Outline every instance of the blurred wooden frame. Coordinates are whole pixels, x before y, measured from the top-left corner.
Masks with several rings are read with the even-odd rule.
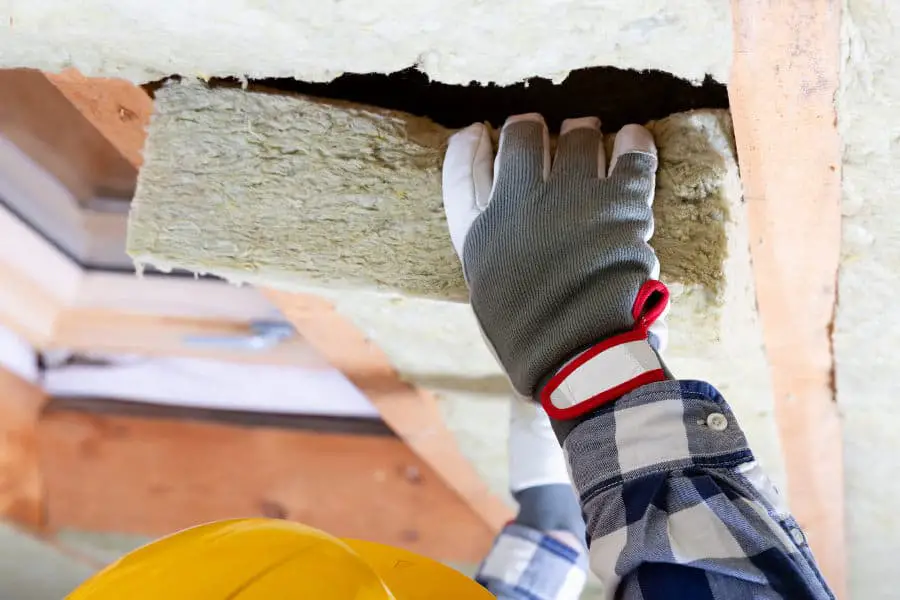
[[[136,279],[124,250],[127,211],[133,191],[152,102],[143,90],[124,81],[106,80],[99,84],[74,72],[49,76],[30,69],[0,70],[0,238],[0,323],[15,331],[39,349],[63,348],[72,350],[122,352],[156,355],[205,357],[256,363],[285,364],[315,368],[328,366],[299,336],[262,351],[252,352],[185,343],[187,336],[226,337],[248,336],[253,321],[280,319],[278,311],[256,289],[235,287],[219,280],[152,276]],[[113,206],[112,212],[90,209],[90,203],[98,199]],[[112,270],[91,270],[83,265],[98,261],[111,265]]]
[[[165,356],[188,356],[247,362],[328,368],[334,363],[379,408],[385,421],[429,468],[433,469],[492,532],[512,517],[511,509],[489,491],[470,464],[463,458],[452,435],[443,425],[435,399],[402,381],[384,356],[323,299],[310,295],[270,296],[287,314],[301,336],[259,353],[194,347],[183,343],[186,335],[246,335],[252,320],[272,318],[273,307],[257,289],[239,288],[220,281],[175,277],[148,276],[140,280],[132,274],[87,270],[41,236],[9,210],[0,206],[0,324],[12,329],[39,349],[124,352]],[[39,73],[17,71],[14,77],[46,90],[47,80],[57,86],[81,113],[137,167],[138,163],[151,101],[141,89],[116,80],[87,79],[74,72],[44,76]],[[62,164],[52,156],[46,164]],[[37,148],[54,150],[46,142]],[[92,185],[82,185],[89,195]]]
[[[312,430],[297,420],[255,420],[234,412],[227,420],[215,417],[216,411],[191,411],[111,401],[48,399],[40,387],[0,366],[0,517],[23,527],[78,559],[79,553],[56,534],[70,530],[156,537],[209,520],[259,516],[297,520],[342,536],[362,538],[403,547],[441,559],[470,564],[480,561],[492,542],[493,530],[396,436],[372,430],[354,433]]]
[[[4,208],[0,206],[0,324],[12,330],[41,350],[62,349],[77,351],[112,352],[167,356],[187,356],[244,362],[326,368],[327,364],[303,339],[296,337],[261,351],[245,351],[188,344],[184,339],[189,336],[250,336],[252,321],[277,318],[278,312],[254,289],[236,287],[220,281],[195,279],[188,277],[155,277],[137,278],[133,274],[86,271]]]
[[[400,438],[299,431],[275,425],[260,426],[236,423],[195,423],[177,416],[93,415],[63,407],[44,414],[45,397],[40,389],[0,369],[0,516],[35,529],[52,541],[55,529],[66,528],[161,535],[199,521],[237,516],[268,515],[297,519],[339,533],[403,546],[441,559],[468,563],[477,562],[488,548],[494,531],[511,516],[508,508],[490,495],[443,426],[409,437],[427,413],[429,422],[440,420],[433,397],[421,402],[416,390],[403,383],[387,365],[387,376],[374,382],[357,372],[349,376],[381,410],[389,425],[400,428]],[[256,289],[235,287],[218,281],[157,277],[138,279],[134,275],[84,271],[5,209],[0,208],[0,322],[38,348],[199,357],[246,363],[279,364],[309,368],[333,368],[303,336],[262,351],[238,351],[185,345],[185,335],[246,335],[250,318],[271,318],[272,307]],[[299,309],[310,320],[298,329],[337,341],[334,334],[345,333],[340,346],[350,358],[371,347],[322,299],[299,295],[292,300],[292,315]],[[377,495],[369,507],[326,499],[328,491],[354,499],[352,489]],[[132,463],[139,458],[153,469],[136,472]],[[179,456],[203,457],[185,463],[174,458]],[[359,337],[359,343],[346,345],[350,333]]]
[[[109,414],[85,412],[81,407],[48,402],[41,388],[0,368],[0,516],[34,530],[44,539],[60,547],[54,532],[68,528],[100,532],[126,532],[157,536],[206,520],[243,516],[270,516],[295,519],[344,535],[390,543],[445,560],[469,563],[481,560],[504,513],[490,520],[464,494],[487,493],[446,432],[431,439],[449,443],[437,457],[433,451],[422,453],[421,441],[410,448],[402,437],[301,430],[276,415],[265,423],[187,419],[179,411],[145,408],[142,414]],[[220,281],[88,271],[83,269],[4,208],[0,207],[0,322],[37,348],[166,356],[190,356],[237,362],[329,369],[334,368],[300,335],[258,352],[192,346],[183,342],[186,336],[247,336],[252,319],[273,318],[273,306],[256,289],[236,287]],[[327,301],[300,295],[293,303],[316,323],[334,326],[336,315]],[[422,408],[408,403],[417,396],[393,374],[400,391],[385,389],[374,398],[382,403],[405,401],[407,417],[420,417]],[[462,476],[450,482],[442,466],[449,462],[461,467]],[[365,506],[356,502],[359,491],[373,495]]]
[[[802,2],[773,2],[766,0],[732,0],[734,50],[729,94],[748,218],[758,307],[773,383],[774,405],[788,477],[790,506],[806,534],[825,577],[839,598],[847,595],[842,429],[833,385],[834,369],[831,334],[836,304],[841,232],[841,172],[842,150],[835,103],[840,84],[842,3],[831,0],[809,0]]]

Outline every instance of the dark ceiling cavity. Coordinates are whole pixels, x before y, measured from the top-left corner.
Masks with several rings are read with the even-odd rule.
[[[427,117],[448,128],[460,128],[477,121],[487,121],[499,127],[508,115],[530,112],[543,113],[551,130],[558,130],[560,122],[567,117],[600,116],[605,131],[614,132],[629,122],[642,123],[678,112],[700,108],[728,108],[727,88],[709,77],[699,86],[666,72],[623,70],[607,66],[575,70],[559,85],[542,78],[534,78],[518,84],[506,86],[472,84],[468,85],[451,85],[429,81],[427,76],[413,68],[390,74],[345,74],[328,83],[312,83],[289,79],[273,79],[253,80],[252,84],[272,89],[377,106]]]

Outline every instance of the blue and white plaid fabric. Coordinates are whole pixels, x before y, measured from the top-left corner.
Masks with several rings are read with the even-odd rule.
[[[496,539],[492,549],[479,569],[476,580],[499,598],[519,598],[531,600],[567,600],[578,597],[585,584],[587,564],[583,550],[577,550],[543,533],[516,523],[509,523]]]
[[[596,413],[573,430],[563,444],[586,519],[591,568],[604,584],[606,597],[625,600],[834,599],[810,553],[804,534],[785,508],[778,493],[756,463],[733,412],[717,390],[707,383],[695,381],[667,381],[642,387]],[[569,600],[577,597],[569,581],[578,564],[575,549],[570,562],[555,560],[559,553],[546,548],[541,533],[510,525],[502,531],[476,578],[500,598],[537,600]]]

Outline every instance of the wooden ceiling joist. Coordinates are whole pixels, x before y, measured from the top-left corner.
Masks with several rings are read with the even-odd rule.
[[[37,425],[40,470],[46,491],[45,508],[48,528],[160,535],[211,520],[237,517],[264,516],[296,520],[340,536],[359,538],[395,545],[443,560],[471,563],[480,561],[490,545],[494,531],[424,462],[394,436],[324,433],[285,427],[229,424],[157,415],[140,417],[87,412],[52,403]]]
[[[37,423],[46,398],[41,388],[0,366],[0,518],[31,528],[41,528],[45,523],[45,512],[43,479],[38,459]]]
[[[841,141],[837,126],[835,99],[839,86],[841,3],[830,0],[773,3],[765,0],[733,0],[734,56],[729,92],[741,173],[748,208],[752,258],[760,317],[773,381],[776,415],[787,470],[790,506],[807,535],[824,575],[839,597],[846,597],[846,561],[842,430],[835,397],[831,333],[835,310],[841,231]]]

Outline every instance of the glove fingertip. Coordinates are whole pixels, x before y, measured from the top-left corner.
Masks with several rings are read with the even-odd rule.
[[[623,127],[616,136],[612,153],[610,165],[610,175],[612,175],[621,157],[632,153],[657,157],[657,149],[652,135],[644,126],[630,124]]]
[[[458,256],[462,259],[462,252],[465,238],[475,219],[486,206],[489,199],[492,182],[492,150],[489,130],[484,123],[475,123],[454,133],[449,139],[442,170],[442,192],[444,208],[453,244]]]

